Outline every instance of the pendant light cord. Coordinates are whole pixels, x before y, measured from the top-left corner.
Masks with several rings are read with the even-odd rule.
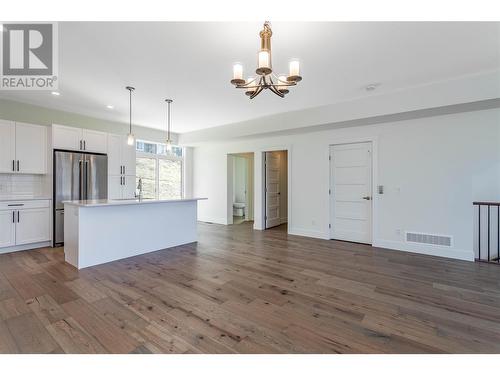
[[[129,122],[129,127],[130,125],[129,131],[131,135],[132,133],[131,126],[132,126],[131,122],[132,114],[132,90],[129,89]]]
[[[165,100],[167,103],[167,142],[171,142],[170,136],[171,120],[171,103],[174,101],[171,99],[165,99]]]

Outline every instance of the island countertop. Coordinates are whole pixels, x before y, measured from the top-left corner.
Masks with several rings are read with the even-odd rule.
[[[65,204],[80,207],[98,207],[109,206],[132,205],[157,204],[158,203],[171,203],[188,202],[201,200],[205,200],[208,198],[201,198],[193,197],[195,198],[171,199],[166,200],[160,199],[117,199],[113,200],[111,199],[89,200],[78,200],[64,201],[61,203]]]

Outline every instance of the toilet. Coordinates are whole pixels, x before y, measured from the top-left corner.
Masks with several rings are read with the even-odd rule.
[[[233,204],[233,216],[241,217],[245,216],[245,203],[240,203],[236,202],[234,203]]]

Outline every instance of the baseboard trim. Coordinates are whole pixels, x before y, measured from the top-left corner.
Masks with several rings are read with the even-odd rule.
[[[372,246],[393,250],[422,254],[454,259],[470,261],[474,261],[474,252],[461,249],[441,247],[429,245],[424,245],[410,244],[403,242],[379,239],[374,239]]]
[[[51,241],[43,241],[45,242],[40,242],[20,245],[2,248],[0,248],[0,254],[2,254],[20,251],[29,250],[40,248],[48,247],[52,247],[52,245]]]
[[[299,228],[289,228],[288,230],[288,234],[293,235],[323,239],[328,240],[329,238],[329,234],[324,232],[305,229]]]
[[[228,225],[227,219],[226,218],[222,219],[218,219],[202,218],[198,217],[197,221],[199,222],[208,223],[219,224],[224,225]]]

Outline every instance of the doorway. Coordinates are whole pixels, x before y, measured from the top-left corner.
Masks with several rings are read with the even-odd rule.
[[[264,228],[267,229],[286,224],[288,221],[288,153],[285,149],[280,151],[267,151],[263,153],[264,159]]]
[[[241,224],[245,222],[253,221],[254,209],[254,153],[228,154],[229,168],[232,172],[227,176],[229,177],[228,184],[230,188],[228,191],[228,224]]]
[[[332,239],[371,244],[372,240],[372,219],[373,203],[372,181],[373,177],[372,152],[372,142],[330,145],[330,237]]]

